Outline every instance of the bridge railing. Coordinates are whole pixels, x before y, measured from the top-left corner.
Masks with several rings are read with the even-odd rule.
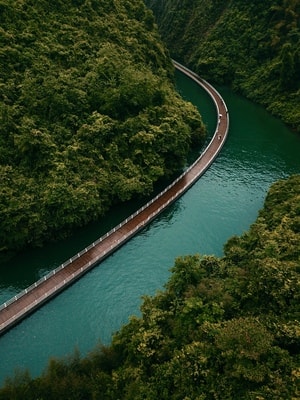
[[[144,205],[105,234],[92,243],[38,280],[4,303],[0,306],[0,310],[5,308],[40,285],[48,279],[91,250],[104,240],[106,239],[120,229],[130,221],[140,214],[158,200],[188,174],[204,156],[210,147],[215,138],[218,133],[218,123],[217,124],[215,131],[209,143],[199,157],[170,184],[153,198]],[[222,101],[227,113],[227,107],[221,96],[214,87],[207,82],[192,71],[178,63],[173,61],[176,68],[182,70],[205,89],[210,95],[214,102],[217,112],[218,122],[220,117],[220,112],[218,104],[215,97],[212,92],[216,94]],[[196,176],[188,182],[185,187],[181,188],[178,192],[154,213],[149,216],[146,222],[143,222],[137,225],[134,229],[130,231],[122,241],[122,244],[124,242],[136,232],[146,226],[150,221],[184,192],[200,177]],[[108,251],[103,251],[101,258],[97,257],[88,263],[79,270],[78,274],[82,273],[81,269],[85,269],[101,261],[112,249]],[[228,132],[228,125],[227,123],[226,132],[226,136]],[[207,90],[207,85],[211,89]],[[217,151],[214,158],[215,158],[218,153]],[[226,140],[224,136],[222,140]],[[209,165],[212,161],[210,159]]]

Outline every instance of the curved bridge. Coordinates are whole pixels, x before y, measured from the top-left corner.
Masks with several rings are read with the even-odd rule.
[[[158,195],[121,223],[89,246],[13,298],[0,306],[0,335],[5,332],[47,301],[59,293],[85,273],[98,264],[122,245],[153,220],[159,214],[191,187],[210,166],[220,151],[227,137],[229,126],[228,110],[221,96],[210,84],[180,64],[174,61],[175,67],[187,75],[207,91],[215,103],[217,114],[216,130],[209,144],[197,160],[181,175]]]

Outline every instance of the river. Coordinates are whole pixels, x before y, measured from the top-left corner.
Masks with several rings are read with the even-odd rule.
[[[233,93],[227,88],[217,87],[229,108],[230,120],[229,138],[217,159],[205,174],[187,193],[129,242],[72,286],[0,338],[0,383],[17,368],[28,368],[33,376],[40,374],[45,367],[49,358],[68,355],[77,347],[83,356],[100,341],[106,344],[110,342],[112,333],[119,329],[121,325],[127,322],[130,315],[139,315],[139,308],[144,294],[152,295],[164,285],[170,275],[169,271],[177,256],[196,253],[222,255],[222,248],[227,239],[248,229],[262,206],[268,188],[274,181],[295,173],[300,173],[300,136],[288,130],[283,123],[270,115],[262,108]],[[5,301],[83,248],[136,209],[140,204],[131,203],[114,211],[103,221],[92,224],[76,233],[68,240],[39,249],[25,252],[2,267],[0,287],[0,303]],[[176,73],[178,89],[185,98],[197,105],[211,133],[214,129],[216,118],[214,106],[204,91],[181,73]]]

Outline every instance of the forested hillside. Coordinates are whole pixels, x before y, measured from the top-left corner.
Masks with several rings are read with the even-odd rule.
[[[250,99],[263,105],[272,113],[279,117],[293,128],[300,132],[300,4],[299,0],[197,0],[182,1],[164,0],[146,0],[146,4],[152,8],[155,14],[160,31],[173,57],[189,66],[198,73],[212,82],[229,85]]]
[[[0,97],[0,254],[62,236],[77,227],[104,214],[112,204],[150,193],[156,180],[170,175],[183,166],[190,148],[203,140],[204,130],[199,114],[192,105],[182,101],[175,92],[172,80],[173,70],[169,56],[157,33],[152,15],[140,0],[68,0],[62,1],[0,0]],[[300,174],[275,183],[270,189],[256,221],[241,237],[231,237],[224,246],[224,256],[192,255],[177,258],[164,290],[143,300],[140,317],[134,317],[114,335],[111,345],[98,348],[82,359],[78,352],[64,360],[50,360],[48,368],[40,377],[32,379],[27,372],[18,372],[0,388],[0,400],[96,400],[300,400]],[[299,131],[299,0],[200,0],[146,0],[155,12],[161,31],[173,57],[187,64],[209,80],[232,86],[250,98],[259,102]]]
[[[223,258],[196,255],[178,258],[172,270],[172,274],[164,290],[153,297],[145,297],[141,310],[142,318],[135,317],[114,336],[111,346],[93,351],[88,357],[81,359],[77,351],[67,360],[51,360],[48,369],[41,377],[32,379],[25,373],[7,380],[5,385],[0,391],[0,399],[7,400],[56,399],[155,400],[177,400],[188,399],[197,400],[295,400],[300,398],[300,289],[300,174],[278,182],[270,188],[264,207],[250,230],[240,237],[233,237],[225,245]]]
[[[151,193],[154,183],[182,168],[190,148],[204,139],[204,129],[199,114],[195,107],[179,98],[173,86],[173,66],[156,30],[152,13],[146,8],[142,0],[82,0],[30,1],[0,0],[0,7],[0,257],[28,245],[36,245],[66,235],[73,229],[103,215],[112,204]]]

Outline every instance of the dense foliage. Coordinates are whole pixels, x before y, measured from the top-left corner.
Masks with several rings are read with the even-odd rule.
[[[191,147],[203,140],[204,130],[197,108],[180,99],[174,88],[172,63],[158,36],[153,16],[141,0],[58,0],[54,1],[36,0],[0,0],[0,192],[0,258],[10,250],[41,243],[54,237],[59,238],[74,228],[103,215],[112,204],[151,193],[154,183],[182,168]]]
[[[8,379],[0,392],[0,399],[65,399],[180,400],[184,399],[203,400],[283,400],[300,399],[300,309],[300,174],[278,182],[272,186],[267,196],[264,207],[251,229],[240,237],[233,237],[226,243],[223,258],[196,255],[178,258],[172,270],[172,274],[164,290],[153,297],[145,297],[142,307],[142,318],[135,317],[115,335],[111,346],[96,350],[87,357],[81,360],[77,351],[66,361],[51,360],[47,370],[40,378],[31,379],[27,373],[19,373],[12,379]]]
[[[278,116],[289,125],[300,132],[300,0],[200,0],[181,1],[167,0],[146,0],[146,4],[152,8],[157,18],[161,33],[173,57],[184,62],[201,75],[214,83],[230,85],[247,97],[265,106],[269,111]]]

